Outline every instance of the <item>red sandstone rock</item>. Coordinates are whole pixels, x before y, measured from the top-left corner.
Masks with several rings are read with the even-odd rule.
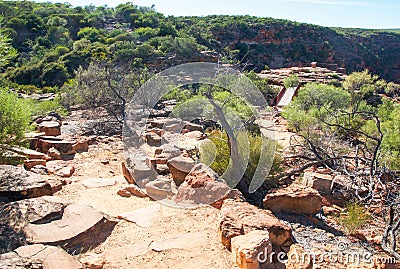
[[[176,185],[180,185],[185,179],[185,178],[191,170],[195,164],[194,160],[193,159],[181,156],[178,156],[168,161],[167,164],[170,170],[172,178],[173,178],[176,184]]]
[[[321,195],[314,189],[307,187],[295,183],[285,188],[279,189],[275,189],[268,193],[264,199],[264,207],[274,212],[281,212],[301,214],[312,215],[318,213],[321,209],[323,204]]]
[[[238,236],[243,235],[255,230],[263,230],[269,232],[269,238],[272,244],[279,246],[290,246],[292,243],[292,231],[290,227],[282,222],[274,216],[270,211],[261,209],[246,202],[240,202],[229,199],[224,201],[220,213],[219,234],[222,244],[231,250],[231,238]]]

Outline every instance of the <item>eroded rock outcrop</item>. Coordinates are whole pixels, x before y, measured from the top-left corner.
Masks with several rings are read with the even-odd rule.
[[[179,185],[184,182],[185,178],[191,170],[195,164],[194,160],[190,158],[181,156],[178,156],[168,161],[167,164],[171,173],[171,175],[177,185]]]
[[[234,237],[231,241],[232,249],[232,253],[234,256],[237,266],[244,269],[249,269],[268,268],[269,258],[265,259],[267,264],[264,264],[261,262],[264,256],[268,256],[268,253],[272,253],[272,244],[269,239],[269,235],[268,231],[258,230],[254,230],[247,234]],[[273,265],[269,263],[270,267]]]
[[[46,195],[52,195],[53,191],[51,186],[48,181],[39,175],[27,171],[20,167],[13,166],[9,165],[0,165],[0,199],[7,201],[15,201],[23,199],[38,197]]]
[[[290,227],[282,222],[273,215],[270,211],[261,209],[246,202],[240,202],[229,199],[224,201],[220,211],[219,234],[222,244],[231,250],[231,239],[237,236],[243,235],[255,230],[259,230],[268,231],[271,243],[278,246],[290,246],[292,243],[292,232]]]
[[[117,222],[111,219],[102,213],[87,205],[74,203],[66,206],[59,219],[46,223],[39,224],[35,223],[29,223],[24,229],[27,242],[31,244],[45,244],[59,246],[61,247],[70,253],[80,253],[85,252],[105,241],[105,240],[111,233]]]
[[[98,211],[87,205],[81,204],[67,204],[56,197],[45,196],[43,197],[24,200],[7,204],[0,208],[0,219],[1,217],[0,250],[3,252],[9,251],[26,244],[44,244],[48,245],[59,246],[68,252],[76,254],[84,252],[97,246],[104,241],[109,236],[117,222],[106,215]]]
[[[174,199],[175,202],[182,203],[182,202],[195,205],[205,204],[210,205],[218,209],[220,209],[224,200],[229,199],[234,199],[240,201],[244,201],[244,199],[240,192],[231,188],[223,181],[218,179],[218,175],[209,167],[201,163],[199,163],[193,167],[189,174],[185,177],[185,181],[179,186],[178,191]]]
[[[315,189],[297,184],[295,183],[287,187],[279,189],[275,189],[269,192],[264,199],[263,203],[265,208],[275,213],[279,213],[279,212],[300,214],[313,215],[317,213],[321,210],[323,204],[321,195]]]

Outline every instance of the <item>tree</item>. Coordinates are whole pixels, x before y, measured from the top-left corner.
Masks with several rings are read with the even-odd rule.
[[[67,70],[64,65],[59,63],[53,62],[50,63],[44,66],[42,73],[41,79],[44,86],[62,86],[64,83],[68,78],[68,74]]]
[[[292,127],[296,127],[297,135],[292,137],[291,146],[292,155],[287,157],[287,162],[296,167],[289,172],[282,174],[282,178],[300,173],[311,166],[321,166],[341,174],[346,177],[348,181],[343,188],[337,187],[348,199],[363,205],[382,207],[383,211],[377,216],[386,220],[386,227],[383,235],[382,248],[394,257],[400,258],[397,248],[396,240],[400,227],[400,177],[392,170],[398,166],[397,160],[400,147],[398,123],[400,119],[400,108],[392,102],[384,101],[383,105],[376,107],[367,104],[364,97],[374,95],[386,84],[366,72],[356,73],[349,76],[344,85],[346,90],[339,88],[328,90],[328,86],[307,85],[284,113]],[[326,90],[314,91],[314,89],[326,87]]]
[[[222,177],[226,180],[229,186],[238,188],[242,193],[254,203],[259,204],[261,200],[261,192],[253,193],[261,190],[260,186],[264,186],[268,185],[266,180],[270,169],[269,165],[272,165],[274,158],[269,150],[269,146],[272,146],[265,137],[261,137],[259,128],[251,128],[258,114],[256,107],[260,107],[265,108],[267,104],[261,93],[251,81],[246,76],[235,73],[231,73],[224,68],[217,68],[217,74],[215,78],[205,82],[195,88],[194,96],[182,103],[173,111],[173,115],[185,120],[191,120],[201,118],[211,119],[217,122],[222,128],[224,135],[216,139],[224,139],[217,145],[224,144],[224,148],[230,150],[221,153],[221,155],[216,162]],[[269,168],[262,169],[261,176],[255,167],[260,163]],[[249,160],[253,156],[258,156],[256,160]],[[228,164],[224,172],[220,170],[225,167],[226,162]],[[225,156],[230,156],[227,161]],[[255,149],[255,144],[259,146]],[[256,143],[262,142],[261,145]],[[257,175],[257,179],[253,178]],[[258,151],[256,154],[254,150]]]
[[[384,88],[386,83],[382,81],[380,81],[378,76],[370,74],[368,70],[366,70],[362,72],[355,72],[349,75],[345,80],[343,84],[344,89],[345,89],[350,93],[351,97],[351,107],[356,111],[363,100],[370,105],[376,106],[382,103],[381,98],[377,93]]]
[[[8,65],[16,58],[18,54],[16,50],[16,49],[13,48],[11,44],[11,39],[7,37],[7,36],[0,32],[0,70]]]
[[[95,109],[101,107],[106,109],[110,115],[113,115],[118,122],[122,124],[126,116],[125,113],[125,108],[127,104],[133,96],[138,88],[150,77],[150,73],[145,70],[136,70],[127,65],[120,65],[110,62],[93,62],[87,69],[79,68],[76,74],[76,83],[69,89],[69,93],[72,97],[74,103],[80,103],[91,109]]]

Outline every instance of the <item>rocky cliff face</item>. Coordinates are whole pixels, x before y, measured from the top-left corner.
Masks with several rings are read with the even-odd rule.
[[[296,66],[306,66],[314,61],[328,65],[332,65],[345,68],[350,72],[364,69],[366,68],[388,80],[400,82],[400,34],[385,32],[361,30],[357,32],[342,29],[336,30],[329,28],[289,22],[276,22],[278,23],[233,25],[222,28],[212,28],[212,33],[219,42],[219,49],[239,50],[238,60],[244,58],[259,72],[266,64],[271,68],[278,68]]]

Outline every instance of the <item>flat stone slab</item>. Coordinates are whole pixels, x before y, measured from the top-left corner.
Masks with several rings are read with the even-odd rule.
[[[77,141],[69,141],[51,137],[47,136],[46,137],[42,137],[38,139],[38,142],[37,146],[42,152],[46,153],[48,152],[50,148],[54,148],[58,150],[61,154],[65,154],[70,155],[77,153],[76,152],[73,146],[76,142]]]
[[[193,232],[195,233],[190,233],[175,235],[167,238],[152,242],[149,247],[154,251],[160,252],[172,249],[182,249],[192,251],[198,251],[201,245],[208,240],[206,232]]]
[[[99,188],[101,187],[112,186],[116,184],[116,182],[115,178],[88,178],[90,179],[86,179],[81,182],[82,184],[83,185],[88,188]]]
[[[44,132],[46,136],[56,136],[61,135],[61,127],[60,129],[61,124],[57,121],[44,121],[40,123],[38,127],[39,131],[40,132]]]
[[[44,244],[60,246],[69,253],[79,253],[84,252],[102,243],[111,233],[117,222],[109,219],[102,213],[85,204],[75,204],[77,203],[66,206],[62,213],[61,218],[50,222],[38,224],[36,223],[30,223],[25,226],[24,231],[27,243],[36,244]]]
[[[39,152],[36,151],[31,149],[16,147],[15,146],[12,150],[12,151],[23,155],[30,159],[47,159],[49,158],[46,154]]]
[[[33,244],[35,245],[30,245],[19,247],[18,249],[14,250],[19,256],[23,258],[27,258],[40,261],[42,264],[43,268],[48,269],[77,269],[82,268],[81,264],[65,251],[59,248],[52,246],[47,246],[40,244]]]
[[[49,182],[37,174],[29,172],[20,167],[13,166],[9,165],[0,165],[0,197],[8,201],[15,201],[25,199],[38,197],[46,195],[52,195],[53,191]]]
[[[124,219],[130,222],[136,223],[137,225],[141,227],[146,228],[150,227],[153,221],[156,217],[160,215],[161,211],[160,207],[162,206],[158,204],[155,205],[153,205],[143,208],[137,209],[128,213],[125,213],[118,216],[119,219]]]
[[[26,239],[24,231],[24,227],[29,223],[43,223],[48,222],[55,218],[59,217],[66,206],[68,206],[58,197],[49,196],[39,197],[40,198],[27,199],[6,204],[0,207],[0,253],[4,253],[15,249],[22,245],[26,244]]]
[[[59,241],[63,241],[82,233],[100,221],[103,217],[102,213],[93,209],[91,206],[76,204],[71,204],[65,208],[64,213],[61,220],[43,224],[28,224],[25,230],[26,231],[29,242],[34,243],[53,243]]]

